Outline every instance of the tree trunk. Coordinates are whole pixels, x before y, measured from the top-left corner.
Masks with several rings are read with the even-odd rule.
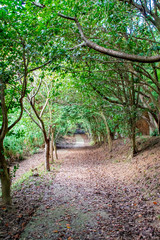
[[[9,168],[7,166],[6,160],[5,160],[3,144],[3,140],[1,140],[0,143],[0,177],[1,181],[2,195],[2,200],[5,205],[11,205],[12,201],[11,200],[11,179],[9,171]]]
[[[132,144],[132,155],[135,156],[137,154],[138,150],[136,144],[136,129],[135,118],[132,122],[131,131],[131,136],[132,140],[131,138]]]
[[[50,141],[48,138],[45,142],[45,167],[47,171],[50,171],[50,165],[49,161],[50,153]]]
[[[55,137],[53,142],[54,144],[54,149],[56,161],[58,159],[57,148],[55,139]]]
[[[53,149],[54,151],[53,147],[54,141],[54,133],[52,128],[51,133],[51,137],[50,148],[51,162],[52,163],[54,162],[53,153]]]
[[[108,142],[109,152],[113,151],[112,150],[112,140],[109,127],[104,114],[103,113],[102,111],[101,114],[101,115],[104,121],[106,127],[107,133],[107,138]]]
[[[160,112],[158,112],[158,134],[160,134]]]

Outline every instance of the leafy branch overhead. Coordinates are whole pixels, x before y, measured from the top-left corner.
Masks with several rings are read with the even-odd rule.
[[[132,61],[135,62],[149,63],[160,62],[160,55],[152,56],[150,57],[146,56],[142,56],[130,54],[125,53],[106,48],[97,44],[94,42],[89,40],[85,35],[80,24],[80,23],[76,17],[73,17],[67,16],[63,14],[59,13],[58,15],[61,17],[75,22],[80,34],[82,40],[84,40],[86,46],[95,50],[98,52],[117,58],[119,58]]]

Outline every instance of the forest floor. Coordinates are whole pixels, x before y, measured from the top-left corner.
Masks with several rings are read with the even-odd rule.
[[[58,150],[59,159],[52,165],[51,172],[45,174],[43,170],[44,153],[40,153],[33,156],[20,163],[20,168],[16,171],[16,176],[13,180],[14,186],[12,191],[13,199],[13,207],[9,209],[0,204],[0,239],[13,239],[30,240],[34,239],[49,240],[53,239],[62,240],[90,239],[95,240],[103,239],[114,240],[138,240],[142,239],[149,240],[160,240],[160,138],[156,137],[143,137],[138,139],[138,144],[140,152],[136,157],[131,158],[130,153],[129,142],[121,139],[113,141],[113,151],[109,153],[106,144],[100,147],[90,146],[88,140],[85,135],[77,135],[76,138],[67,137],[67,146],[72,148],[67,148]],[[32,168],[32,169],[24,179],[22,181],[22,174]]]

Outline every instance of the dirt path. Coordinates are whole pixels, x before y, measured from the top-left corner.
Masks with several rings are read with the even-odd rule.
[[[153,223],[155,219],[155,209],[147,204],[140,188],[128,184],[124,181],[123,176],[119,178],[120,173],[125,173],[126,166],[122,168],[121,164],[114,164],[106,160],[105,151],[89,147],[85,149],[75,149],[58,153],[63,162],[59,172],[54,179],[50,178],[50,184],[45,191],[41,206],[34,215],[32,219],[26,227],[20,238],[22,240],[40,239],[43,240],[57,239],[62,240],[90,239],[94,240],[103,239],[116,240],[120,239],[137,240],[143,239],[147,240],[151,239],[156,240],[160,239],[160,232],[155,227]]]
[[[79,134],[76,134],[75,137],[76,138],[76,142],[74,146],[75,148],[78,147],[83,147],[85,145],[83,137]]]
[[[20,188],[13,192],[13,203],[14,207],[9,211],[0,205],[0,239],[6,240],[10,239],[33,240],[39,239],[44,240],[85,240],[89,239],[94,240],[104,239],[113,240],[160,240],[160,208],[158,184],[159,184],[159,171],[160,167],[159,158],[160,153],[158,144],[154,150],[150,150],[138,155],[133,161],[128,160],[128,148],[123,141],[115,141],[112,154],[108,153],[105,146],[99,147],[89,147],[86,136],[81,137],[77,135],[77,143],[74,148],[70,149],[59,150],[59,160],[55,163],[51,172],[44,175],[32,176],[26,181],[22,183]],[[24,171],[43,160],[43,153],[34,156],[26,161],[23,167]]]
[[[44,150],[40,150],[40,152],[20,162],[21,163],[13,164],[15,165],[19,164],[19,168],[16,171],[15,177],[14,177],[12,181],[13,183],[15,182],[27,172],[27,171],[32,170],[34,171],[34,169],[43,164],[44,164],[44,159],[45,155]],[[76,134],[75,137],[75,141],[74,138],[67,137],[67,142],[64,141],[64,142],[61,144],[65,146],[66,142],[72,148],[81,147],[85,146],[84,136],[83,138],[80,134]],[[62,151],[64,152],[64,150],[59,150],[58,149],[58,154]],[[11,172],[13,170],[14,166],[12,166],[11,168]],[[87,146],[89,144],[87,140],[86,142]]]

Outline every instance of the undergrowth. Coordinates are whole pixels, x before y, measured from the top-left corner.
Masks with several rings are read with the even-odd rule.
[[[26,134],[23,136],[16,136],[18,135],[14,133],[7,136],[6,137],[4,141],[4,151],[6,159],[10,161],[11,162],[15,160],[21,160],[25,158],[25,156],[31,155],[38,152],[41,147],[42,147],[43,143],[43,138],[42,138],[40,133],[34,133],[36,134],[30,133]]]

